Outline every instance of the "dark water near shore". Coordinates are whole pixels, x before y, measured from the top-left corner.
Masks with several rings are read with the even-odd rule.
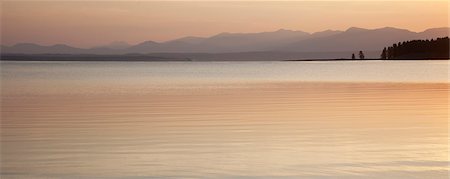
[[[430,178],[445,179],[449,178],[448,119],[448,61],[391,61],[342,62],[150,62],[1,62],[1,178],[224,178],[377,178]]]

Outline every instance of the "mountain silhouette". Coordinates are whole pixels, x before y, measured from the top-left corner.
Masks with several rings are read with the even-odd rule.
[[[6,46],[2,46],[1,51],[3,53],[15,53],[36,54],[40,54],[44,53],[53,54],[73,54],[84,53],[86,49],[77,48],[62,44],[58,44],[49,46],[45,46],[31,43],[20,43],[10,47]]]
[[[325,37],[313,38],[296,42],[277,49],[283,51],[292,51],[311,52],[326,51],[330,52],[343,51],[362,50],[366,51],[370,50],[374,50],[382,48],[388,44],[397,43],[395,42],[402,41],[412,39],[419,38],[421,33],[412,32],[408,30],[389,27],[381,28],[372,30],[352,27],[347,30],[343,32],[333,35]],[[434,34],[438,37],[443,36],[448,36],[448,32],[445,34]]]
[[[281,29],[273,32],[247,33],[222,33],[209,37],[185,37],[164,42],[147,41],[134,45],[130,45],[123,42],[116,42],[103,46],[87,49],[77,48],[62,44],[47,46],[29,43],[22,43],[11,46],[2,46],[1,53],[29,54],[123,54],[138,53],[142,54],[155,53],[230,53],[253,52],[312,52],[316,53],[321,52],[349,52],[362,50],[365,51],[378,51],[384,47],[400,41],[419,39],[428,39],[449,36],[450,28],[446,27],[428,29],[422,32],[414,32],[404,29],[389,27],[374,29],[368,29],[352,27],[344,31],[327,30],[321,32],[309,33],[301,31],[297,31]]]

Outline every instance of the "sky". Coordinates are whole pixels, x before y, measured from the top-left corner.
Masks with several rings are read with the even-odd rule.
[[[351,27],[371,28],[394,27],[408,29],[416,32],[435,27],[447,27],[449,23],[448,11],[449,7],[448,1],[406,1],[402,0],[392,1],[343,1],[339,0],[329,1],[94,1],[1,1],[1,45],[10,45],[27,42],[45,45],[64,44],[82,48],[104,45],[116,41],[123,41],[134,44],[149,40],[160,42],[187,36],[194,36],[207,37],[223,32],[238,32],[242,33],[272,31],[282,29],[299,30],[309,32],[314,32],[326,30],[345,30]]]

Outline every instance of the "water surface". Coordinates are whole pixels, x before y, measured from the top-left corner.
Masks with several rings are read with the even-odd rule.
[[[1,178],[223,178],[389,178],[448,178],[448,61],[381,61],[340,62],[132,62],[1,62]]]

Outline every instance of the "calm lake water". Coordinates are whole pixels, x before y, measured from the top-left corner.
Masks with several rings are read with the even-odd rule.
[[[224,178],[306,178],[311,179],[368,178],[379,179],[418,178],[449,179],[448,91],[448,61],[360,61],[335,62],[1,62],[1,178]]]

